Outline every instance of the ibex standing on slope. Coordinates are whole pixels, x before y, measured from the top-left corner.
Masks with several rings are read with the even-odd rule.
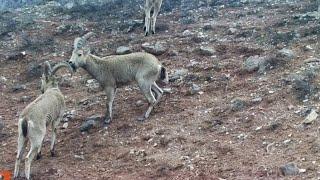
[[[157,16],[160,10],[161,4],[162,4],[162,0],[146,0],[145,3],[144,12],[145,10],[145,23],[144,27],[145,31],[145,36],[148,36],[151,28],[152,35],[153,34],[155,33],[155,25]],[[152,9],[153,11],[152,17],[151,18],[151,13]]]
[[[81,37],[76,38],[74,42],[74,49],[69,62],[75,72],[77,68],[81,67],[87,71],[91,76],[97,80],[104,89],[108,98],[107,103],[107,108],[104,121],[106,126],[112,120],[112,106],[116,91],[116,88],[128,84],[133,81],[137,82],[142,92],[148,101],[149,106],[143,117],[142,117],[137,120],[143,120],[149,117],[150,113],[155,105],[159,102],[163,92],[158,86],[155,81],[159,79],[168,81],[168,76],[164,67],[160,63],[155,56],[144,52],[127,54],[128,55],[119,55],[101,58],[90,54],[90,48],[85,46],[88,38],[94,34],[91,32]],[[156,97],[155,98],[152,92],[153,91]]]
[[[37,154],[37,159],[40,158],[42,142],[45,136],[46,130],[46,126],[50,124],[52,127],[52,133],[50,150],[53,157],[54,155],[54,147],[55,143],[57,126],[62,118],[65,110],[65,104],[64,97],[58,87],[58,83],[54,75],[56,71],[62,67],[67,67],[73,72],[70,66],[66,63],[62,63],[58,64],[52,68],[47,60],[45,63],[44,73],[41,80],[41,90],[43,94],[41,95],[28,105],[22,112],[19,118],[18,127],[18,147],[16,163],[15,164],[14,177],[18,177],[20,164],[26,144],[28,138],[30,142],[30,150],[27,155],[25,161],[25,175],[27,179],[30,179],[30,167],[33,159]]]

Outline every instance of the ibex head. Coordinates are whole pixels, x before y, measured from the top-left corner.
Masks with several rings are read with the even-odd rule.
[[[76,38],[74,41],[74,47],[71,58],[70,57],[69,63],[75,72],[78,67],[83,65],[86,63],[86,59],[90,52],[90,48],[87,45],[87,40],[91,37],[95,35],[93,32],[90,32],[81,37]]]
[[[56,77],[55,76],[56,71],[63,67],[67,67],[71,73],[72,75],[73,71],[73,70],[71,66],[66,62],[61,62],[57,64],[56,64],[52,69],[50,64],[47,60],[44,64],[44,70],[41,79],[41,92],[43,93],[49,88],[57,87],[58,86],[58,82]]]

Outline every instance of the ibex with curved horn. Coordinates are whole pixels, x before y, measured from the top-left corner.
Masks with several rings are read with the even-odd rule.
[[[56,71],[63,67],[67,67],[72,73],[73,71],[68,63],[59,63],[52,68],[47,60],[44,65],[44,72],[41,79],[41,90],[42,94],[27,106],[22,112],[19,118],[18,127],[18,147],[16,163],[15,164],[14,177],[18,177],[20,164],[26,144],[27,140],[31,141],[30,142],[30,150],[27,155],[25,161],[25,175],[27,179],[30,179],[30,168],[33,158],[37,155],[38,160],[41,156],[41,150],[42,142],[45,136],[46,130],[46,126],[50,124],[52,128],[51,145],[50,147],[51,155],[54,156],[54,148],[56,136],[57,127],[59,123],[63,116],[65,109],[65,104],[64,97],[58,87],[58,83],[54,75]]]
[[[157,59],[156,57],[150,54],[142,52],[123,55],[119,55],[107,57],[98,57],[90,53],[90,48],[86,44],[88,38],[95,35],[91,32],[83,36],[75,39],[73,52],[69,62],[75,71],[77,68],[81,67],[87,71],[92,77],[96,79],[105,90],[107,97],[107,108],[104,121],[106,126],[112,120],[112,106],[116,91],[117,88],[135,81],[139,84],[140,89],[148,101],[149,105],[148,109],[142,117],[138,118],[139,121],[149,117],[150,113],[155,105],[159,102],[163,92],[161,88],[159,88],[155,81],[159,79],[164,80],[166,83],[168,80],[168,76],[165,69]],[[155,96],[151,93],[154,92]]]

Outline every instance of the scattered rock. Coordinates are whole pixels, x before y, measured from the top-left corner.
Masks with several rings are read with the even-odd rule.
[[[74,155],[75,158],[78,159],[84,160],[84,156],[82,155]]]
[[[125,46],[121,46],[117,48],[116,53],[117,54],[119,55],[128,54],[132,52],[130,48]]]
[[[233,98],[235,99],[231,100],[231,110],[234,111],[239,111],[243,109],[247,106],[247,104],[243,99],[237,98]]]
[[[99,115],[93,115],[91,116],[87,118],[86,117],[86,121],[92,120],[97,121],[103,120],[102,119],[103,117]]]
[[[192,95],[196,94],[200,92],[201,88],[200,86],[196,84],[192,84],[192,85],[189,89],[188,93],[186,94],[191,95]]]
[[[251,72],[258,71],[262,73],[264,72],[266,68],[265,67],[266,61],[265,57],[260,57],[256,55],[257,56],[252,56],[248,58],[243,62],[242,69],[247,72]]]
[[[293,91],[296,95],[297,99],[301,101],[304,100],[313,92],[314,88],[314,87],[310,81],[309,78],[307,78],[303,76],[297,76],[297,78],[293,80],[292,85],[292,89]]]
[[[175,70],[174,74],[169,78],[170,83],[171,82],[175,82],[173,81],[180,79],[184,77],[188,74],[188,69],[187,69],[181,68],[183,69],[179,69]]]
[[[295,175],[299,174],[299,169],[296,164],[292,163],[289,163],[285,165],[280,167],[280,169],[279,167],[280,171],[283,176],[288,176]]]
[[[162,88],[163,92],[165,93],[169,93],[169,94],[173,93],[173,92],[172,88]]]
[[[91,92],[98,92],[100,89],[100,85],[98,81],[94,79],[89,79],[88,81],[87,79],[86,87],[88,87],[88,91]]]
[[[64,8],[69,10],[75,7],[75,4],[73,2],[69,2],[65,4],[64,7]]]
[[[216,50],[210,47],[205,47],[201,46],[200,48],[197,48],[193,51],[196,53],[203,56],[210,56],[214,55],[215,51]]]
[[[20,52],[15,52],[8,55],[6,59],[10,61],[14,61],[22,59],[26,56],[26,52],[24,51]]]
[[[139,100],[134,104],[138,107],[143,106],[143,104],[144,104],[142,100]]]
[[[88,120],[83,123],[82,124],[80,127],[80,131],[83,132],[84,132],[88,131],[96,125],[96,121],[94,120]]]
[[[1,115],[0,118],[0,135],[5,126],[3,122],[3,119]]]
[[[12,87],[12,92],[20,92],[24,90],[26,90],[26,85],[21,84],[17,84]]]
[[[232,28],[232,27],[228,29],[227,33],[229,34],[233,34],[237,32],[237,29],[236,28]]]
[[[162,43],[158,42],[156,42],[155,45],[151,45],[150,43],[146,43],[142,44],[142,50],[143,48],[146,52],[156,55],[160,55],[164,54],[167,50],[167,49]]]
[[[63,122],[68,122],[70,120],[74,119],[76,115],[76,110],[70,110],[72,111],[67,111],[64,115]]]
[[[251,102],[255,104],[257,104],[261,102],[262,102],[263,98],[262,100],[262,97],[257,97],[251,100]]]
[[[318,116],[318,112],[317,114],[316,110],[312,109],[311,111],[305,119],[303,123],[306,124],[310,124],[314,122],[317,118]]]
[[[278,51],[278,55],[276,56],[286,58],[288,60],[290,60],[296,57],[295,53],[291,50],[289,49],[283,48],[285,49],[282,49]]]
[[[206,31],[212,30],[213,28],[213,26],[209,23],[205,23],[202,29]]]
[[[195,33],[193,33],[189,30],[185,30],[185,32],[184,30],[182,34],[184,37],[193,35]]]
[[[174,50],[170,50],[168,53],[169,56],[178,56],[179,55],[178,51]]]
[[[33,62],[31,63],[27,66],[27,78],[30,79],[37,78],[41,77],[42,73],[42,66],[40,64]]]
[[[99,123],[96,123],[102,119],[102,117],[98,115],[94,115],[92,116],[91,116],[87,118],[86,119],[84,123],[80,126],[80,131],[83,132],[88,131],[92,128],[96,126]]]
[[[20,98],[20,102],[27,103],[25,102],[29,102],[32,98],[31,96],[23,96]]]
[[[68,127],[68,122],[65,122],[62,127],[63,129],[67,129]]]

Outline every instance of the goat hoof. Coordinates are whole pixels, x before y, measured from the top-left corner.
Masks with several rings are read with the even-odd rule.
[[[56,157],[56,155],[54,151],[52,150],[49,152],[51,153],[51,157]]]
[[[150,33],[155,34],[155,31],[153,31]]]
[[[36,160],[38,160],[42,158],[41,152],[40,151],[37,155]]]
[[[145,32],[145,36],[148,36],[149,33],[147,32]]]
[[[105,118],[104,121],[104,125],[106,125],[110,124],[111,120],[111,118]]]

